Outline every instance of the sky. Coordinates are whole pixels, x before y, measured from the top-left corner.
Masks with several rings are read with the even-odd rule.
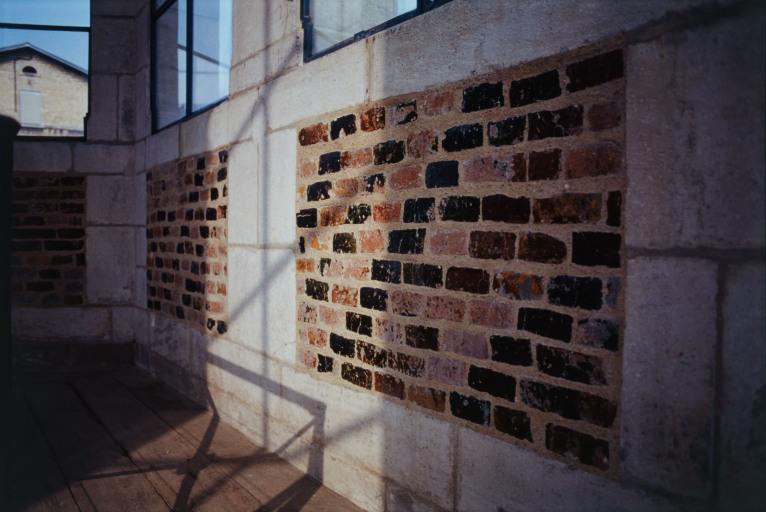
[[[41,24],[75,26],[89,26],[90,12],[90,0],[0,0],[0,22],[7,23]],[[84,69],[88,69],[88,34],[83,32],[75,32],[27,30],[0,28],[0,48],[28,42]]]

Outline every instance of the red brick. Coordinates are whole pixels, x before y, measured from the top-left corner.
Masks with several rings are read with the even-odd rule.
[[[395,190],[409,189],[412,188],[422,186],[421,169],[419,165],[404,167],[390,175],[389,182],[390,186]]]
[[[542,278],[538,276],[507,271],[498,273],[494,276],[493,289],[499,294],[505,297],[518,300],[536,300],[541,298],[543,294],[543,289]]]
[[[566,160],[566,169],[567,177],[572,179],[576,178],[591,177],[613,174],[619,172],[622,166],[622,151],[616,144],[605,142],[592,145],[582,148],[577,148],[569,151]]]
[[[466,356],[484,359],[488,358],[488,352],[486,335],[482,332],[474,332],[459,330],[441,330],[440,348],[445,351],[461,354]]]
[[[373,206],[373,221],[383,223],[390,222],[399,222],[401,219],[401,203],[397,202],[390,202],[388,203],[378,203]]]
[[[463,319],[465,312],[465,303],[462,299],[443,296],[433,296],[428,298],[424,316],[427,318],[450,320],[459,322]]]
[[[310,328],[306,330],[307,335],[308,343],[315,346],[322,347],[327,346],[327,332],[323,330],[316,328]]]
[[[481,156],[465,162],[463,175],[462,177],[465,182],[498,182],[509,181],[514,182],[525,181],[527,172],[526,167],[526,159],[524,153],[520,153],[508,156]]]
[[[433,131],[427,130],[413,134],[410,134],[407,138],[407,154],[412,158],[420,158],[438,152],[438,138]]]
[[[358,289],[350,287],[335,285],[333,285],[332,292],[332,302],[349,306],[356,306],[358,302]]]
[[[355,178],[339,179],[333,185],[333,191],[337,197],[352,197],[356,195],[359,191],[359,180]],[[305,191],[300,193],[301,198],[304,197]]]
[[[463,384],[466,376],[466,364],[461,361],[450,359],[446,359],[434,357],[430,357],[427,362],[427,379],[437,381],[447,384],[458,385]]]
[[[316,263],[314,259],[306,258],[300,258],[296,260],[296,272],[314,272],[315,270]]]
[[[533,214],[535,223],[568,224],[566,223],[595,223],[601,218],[601,194],[571,193],[566,193],[548,198],[534,200]]]
[[[504,302],[489,300],[475,300],[470,303],[470,320],[473,324],[499,328],[510,328],[514,326],[513,311],[512,306]]]
[[[307,177],[316,175],[317,171],[317,167],[315,162],[308,160],[302,160],[299,164],[299,175],[303,177]]]
[[[410,385],[407,394],[409,400],[424,408],[439,412],[443,412],[445,408],[446,398],[446,393],[443,391],[431,388],[414,385]]]
[[[306,127],[300,130],[299,139],[300,144],[304,146],[328,141],[328,129],[327,125],[323,123],[318,124]]]
[[[364,148],[364,149],[345,151],[341,152],[341,165],[343,168],[354,167],[360,167],[372,164],[373,158],[373,154],[371,148]]]
[[[404,383],[401,379],[388,375],[375,372],[374,377],[374,389],[379,392],[401,399],[403,400],[405,391],[404,388]]]
[[[359,232],[359,238],[361,246],[360,252],[365,253],[374,253],[381,252],[385,246],[385,241],[383,235],[380,230],[373,230],[371,231],[363,231]]]
[[[309,368],[316,368],[316,354],[310,350],[304,349],[301,352],[300,360],[303,365]]]
[[[332,326],[345,325],[345,315],[343,312],[324,306],[319,306],[319,316],[320,320],[324,323]]]
[[[345,264],[343,273],[343,277],[359,280],[365,280],[369,278],[370,274],[370,266],[368,261],[360,260],[354,260]]]
[[[411,292],[400,290],[394,290],[390,297],[392,308],[392,312],[399,315],[412,317],[421,315],[425,308],[425,297],[418,293]]]
[[[588,110],[587,119],[591,129],[597,131],[613,128],[619,125],[622,120],[622,112],[615,102],[594,105]]]
[[[320,209],[320,226],[326,227],[327,226],[331,226],[344,225],[346,218],[347,210],[347,206],[333,206]]]
[[[437,230],[431,232],[429,240],[429,247],[432,254],[443,255],[463,255],[467,253],[468,239],[468,235],[466,231],[458,230]]]
[[[374,131],[385,127],[385,107],[374,107],[364,112],[360,115],[361,127],[362,131]]]
[[[451,111],[454,103],[454,95],[453,91],[445,91],[428,94],[422,103],[422,112],[428,116],[434,116],[444,114]]]
[[[321,269],[323,277],[341,277],[344,272],[344,262],[335,258],[334,260],[330,260],[329,264],[325,263]]]
[[[402,344],[404,340],[404,330],[401,325],[386,319],[375,318],[375,335],[382,340],[389,343]]]
[[[310,233],[308,236],[309,243],[309,247],[315,250],[321,251],[325,251],[329,250],[330,246],[330,242],[331,238],[329,237],[328,233]]]

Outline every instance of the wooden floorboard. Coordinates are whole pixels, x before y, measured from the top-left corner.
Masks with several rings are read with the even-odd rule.
[[[51,511],[82,512],[197,510],[267,512],[359,512],[359,508],[278,457],[253,444],[242,434],[208,410],[193,403],[141,371],[131,367],[120,367],[109,370],[88,368],[83,372],[33,368],[17,371],[15,376],[14,427],[16,440],[12,470],[14,481],[14,512]]]

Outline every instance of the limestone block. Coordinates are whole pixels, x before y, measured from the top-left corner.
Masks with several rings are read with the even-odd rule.
[[[72,168],[72,155],[71,144],[62,142],[34,141],[14,141],[14,171],[64,172]]]
[[[97,144],[75,143],[74,148],[74,168],[75,172],[106,174],[132,174],[135,165],[133,145]]]
[[[626,321],[624,338],[622,408],[621,456],[624,476],[662,488],[695,496],[704,496],[710,485],[713,426],[714,369],[715,364],[717,269],[714,263],[697,259],[643,257],[628,260],[626,292]]]
[[[231,244],[256,244],[258,239],[258,218],[259,206],[254,199],[257,195],[258,187],[258,165],[257,148],[254,142],[246,141],[232,146],[229,152],[229,169],[228,173],[229,187],[228,228],[228,239]]]
[[[231,72],[230,93],[234,94],[258,85],[288,71],[302,63],[303,53],[302,39],[297,31],[286,35],[269,46],[248,57],[232,67]]]
[[[300,6],[298,2],[269,1],[265,2],[252,2],[248,0],[233,0],[233,34],[232,63],[235,64],[265,48],[289,33],[294,33],[300,29]]]
[[[117,139],[118,97],[118,79],[116,75],[95,73],[90,74],[90,88],[89,92],[90,104],[87,119],[86,133],[88,140],[113,140]]]
[[[129,18],[107,17],[94,16],[91,25],[91,38],[90,42],[91,56],[90,60],[91,64],[90,71],[94,73],[133,73],[135,69],[135,31],[134,20]]]
[[[87,240],[86,244],[87,270],[87,295],[88,303],[126,303],[132,300],[133,280],[135,271],[134,250],[134,229],[123,227],[89,227],[86,231]]]
[[[146,168],[150,169],[159,164],[179,158],[179,127],[176,125],[149,136],[146,140],[147,145],[146,160]]]
[[[111,307],[112,325],[112,332],[111,341],[116,342],[130,342],[136,340],[138,326],[135,318],[136,308],[132,307]]]
[[[130,141],[134,140],[135,136],[136,116],[135,93],[135,75],[124,75],[119,77],[118,86],[118,111],[117,115],[118,137],[120,141]]]
[[[765,50],[762,41],[766,34],[762,16],[745,16],[687,32],[683,36],[663,38],[629,48],[626,59],[627,93],[627,166],[630,184],[626,200],[627,244],[640,247],[763,247],[766,240],[763,225],[766,208],[764,197],[764,147],[766,136],[763,117],[754,113],[764,111]]]
[[[133,178],[121,176],[100,176],[92,175],[87,177],[87,224],[130,224],[134,221]]]
[[[257,219],[258,223],[259,243],[263,245],[295,245],[295,214],[294,201],[296,185],[296,147],[297,134],[295,129],[287,129],[269,134],[262,143],[258,151],[261,166],[258,177],[258,193],[256,202],[259,206]]]

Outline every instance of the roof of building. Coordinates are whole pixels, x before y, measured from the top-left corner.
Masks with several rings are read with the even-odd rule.
[[[33,52],[54,61],[59,64],[75,72],[87,77],[88,71],[79,66],[58,56],[29,43],[22,43],[20,44],[0,48],[0,59],[14,53]]]

